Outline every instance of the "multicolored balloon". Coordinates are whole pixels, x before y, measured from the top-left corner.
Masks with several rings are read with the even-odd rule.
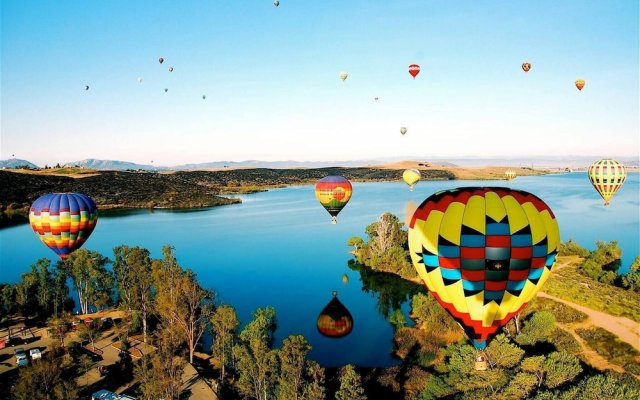
[[[342,71],[341,73],[340,71],[339,78],[344,82],[348,77],[348,73],[344,71]]]
[[[350,313],[344,305],[338,300],[336,291],[334,291],[332,300],[324,307],[317,319],[317,330],[323,335],[332,338],[340,338],[349,335],[353,329],[353,319]]]
[[[585,85],[587,83],[584,80],[580,79],[575,81],[575,85],[579,91],[581,91]]]
[[[29,220],[32,228],[42,242],[50,248],[62,259],[66,259],[70,253],[81,247],[91,234],[97,224],[98,212],[95,202],[88,196],[78,193],[50,193],[42,196],[35,200],[30,208]]]
[[[404,181],[409,187],[412,192],[417,182],[421,179],[421,175],[419,170],[415,169],[408,169],[404,171],[402,176]]]
[[[527,62],[526,62],[522,64],[522,68],[525,73],[526,73],[527,71],[528,73],[531,68],[531,64]]]
[[[353,189],[351,183],[345,178],[341,176],[328,176],[316,182],[315,191],[316,197],[321,204],[328,212],[332,217],[332,223],[337,224],[337,216],[346,205],[351,198]]]
[[[592,184],[605,201],[605,206],[609,205],[611,199],[624,183],[627,175],[625,166],[621,164],[617,161],[612,159],[602,159],[592,164],[588,169],[588,175]]]
[[[508,181],[510,181],[516,178],[517,175],[515,171],[513,170],[506,170],[505,172],[505,176]]]
[[[420,72],[420,66],[416,64],[412,64],[408,66],[408,71],[413,78],[415,79],[416,77]]]
[[[476,187],[467,187],[438,192],[427,198],[414,213],[409,225],[408,240],[413,265],[429,290],[439,303],[463,328],[478,350],[484,349],[491,338],[527,305],[546,281],[555,262],[560,241],[558,223],[551,209],[539,198],[528,192],[506,188]]]

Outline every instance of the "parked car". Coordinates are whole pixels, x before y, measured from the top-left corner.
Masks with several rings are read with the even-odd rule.
[[[32,360],[39,359],[43,358],[42,357],[42,354],[40,349],[38,348],[34,348],[29,350],[29,355]]]
[[[22,348],[17,348],[15,349],[16,363],[18,367],[26,366],[28,364],[28,360],[27,355],[24,349]]]

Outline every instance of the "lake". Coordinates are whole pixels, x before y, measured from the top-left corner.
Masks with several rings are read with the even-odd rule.
[[[364,236],[364,228],[387,210],[404,219],[406,209],[417,204],[436,191],[461,186],[500,186],[526,190],[540,197],[552,208],[558,219],[562,241],[572,238],[585,247],[595,248],[595,240],[617,240],[623,250],[622,271],[626,271],[633,260],[639,254],[640,206],[638,173],[630,174],[608,208],[589,182],[585,172],[536,177],[519,177],[513,181],[448,181],[420,182],[412,193],[403,182],[369,183],[354,183],[354,196],[339,216],[337,225],[332,225],[328,214],[316,201],[313,186],[299,186],[240,196],[242,204],[192,211],[160,211],[136,210],[101,217],[94,232],[84,247],[113,257],[112,248],[121,244],[150,248],[153,257],[160,257],[163,244],[174,244],[180,264],[195,271],[202,285],[214,289],[222,302],[232,304],[243,322],[250,321],[252,311],[259,307],[272,306],[277,310],[277,345],[289,334],[303,334],[313,346],[311,357],[325,366],[337,366],[349,363],[365,366],[387,366],[399,363],[391,357],[393,329],[385,316],[391,308],[400,306],[407,314],[410,286],[404,286],[397,279],[361,274],[347,265],[351,257],[346,242],[352,236]],[[54,254],[39,241],[27,223],[0,230],[0,282],[14,282],[40,257],[54,258]],[[316,330],[316,317],[331,298],[332,290],[337,290],[341,301],[350,311],[354,320],[354,331],[344,339],[323,338]],[[344,273],[350,281],[345,285],[341,279]]]

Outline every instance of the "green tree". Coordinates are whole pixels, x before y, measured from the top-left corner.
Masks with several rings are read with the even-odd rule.
[[[79,249],[70,254],[68,258],[64,261],[62,266],[68,275],[72,280],[77,293],[80,307],[82,314],[88,314],[91,304],[99,308],[108,305],[111,301],[111,296],[113,284],[112,274],[106,268],[107,263],[109,262],[108,258],[104,257],[98,252],[84,249]]]
[[[266,400],[272,398],[277,378],[277,356],[275,351],[271,349],[273,342],[273,337],[276,327],[276,317],[275,310],[271,307],[257,309],[254,313],[254,319],[240,332],[239,343],[233,347],[233,354],[236,360],[236,368],[238,375],[237,387],[241,394],[248,397],[252,397],[258,400]]]
[[[54,316],[48,320],[48,323],[47,323],[49,335],[56,340],[58,340],[60,347],[65,347],[65,341],[66,334],[69,330],[69,326],[71,319],[69,314],[63,314],[60,316]]]
[[[7,328],[8,339],[12,339],[12,333],[11,329],[12,323],[12,318],[13,314],[17,311],[16,293],[16,289],[15,285],[5,284],[0,284],[0,324],[5,318],[9,320],[8,321],[8,330]]]
[[[635,258],[628,272],[620,278],[621,282],[621,286],[628,289],[636,292],[640,292],[640,256]]]
[[[193,364],[193,355],[196,346],[209,324],[214,310],[214,294],[209,290],[202,288],[197,281],[195,273],[189,270],[182,270],[176,260],[171,246],[166,246],[163,250],[165,258],[161,261],[157,260],[153,265],[154,285],[156,292],[154,307],[164,326],[174,326],[178,327],[187,346],[189,354],[189,362]]]
[[[364,243],[363,239],[359,237],[351,237],[347,242],[347,246],[354,247],[354,251],[358,251],[360,248]]]
[[[543,363],[545,378],[544,385],[551,389],[556,388],[572,380],[582,372],[582,367],[581,367],[578,359],[574,356],[565,352],[552,352]]]
[[[541,386],[543,382],[545,373],[544,366],[545,356],[533,356],[524,358],[520,366],[522,370],[529,373],[534,375],[537,380],[537,387]]]
[[[211,319],[211,325],[213,336],[212,352],[214,357],[219,359],[222,367],[220,379],[224,381],[226,374],[226,368],[232,361],[232,352],[233,346],[237,337],[237,331],[240,323],[235,310],[231,305],[220,305],[213,313]]]
[[[178,348],[177,339],[180,334],[175,327],[167,327],[156,332],[157,342],[156,340],[157,351],[149,355],[145,355],[139,363],[134,368],[134,378],[140,382],[139,394],[142,400],[155,400],[159,399],[172,400],[176,400],[180,397],[181,389],[183,384],[182,380],[185,364],[185,360],[181,357],[176,355]]]
[[[286,338],[283,342],[282,347],[277,353],[280,366],[277,395],[276,398],[280,400],[297,400],[302,398],[304,388],[305,388],[305,376],[306,357],[311,348],[309,344],[302,335],[293,335]]]
[[[558,255],[565,256],[576,255],[585,258],[590,255],[590,251],[582,247],[576,242],[572,239],[568,240],[570,241],[560,243],[558,251]]]
[[[391,316],[390,315],[389,321],[393,326],[395,331],[396,330],[405,326],[407,322],[405,317],[401,309],[395,309]]]
[[[599,400],[603,399],[610,400],[619,400],[640,399],[640,385],[634,378],[624,379],[618,375],[607,373],[589,377],[579,383],[578,388],[580,393],[575,398],[586,400]]]
[[[519,372],[510,380],[508,385],[503,392],[503,396],[508,399],[525,399],[536,389],[538,380],[535,375],[529,373],[523,372]]]
[[[91,344],[92,348],[95,349],[95,341],[100,337],[101,333],[100,329],[101,325],[100,320],[94,319],[89,323],[84,322],[79,325],[78,332],[78,337],[84,340],[88,340]]]
[[[496,367],[512,368],[520,362],[524,354],[524,350],[513,344],[509,340],[505,335],[501,334],[495,337],[489,344],[486,350],[487,360],[492,368]]]
[[[555,323],[556,322],[553,313],[546,311],[541,311],[533,314],[528,320],[524,321],[524,325],[520,332],[516,337],[516,342],[521,345],[533,345],[539,342],[547,342],[556,328]]]
[[[19,376],[11,390],[12,398],[19,400],[65,400],[74,398],[78,398],[74,383],[65,380],[62,375],[63,370],[60,367],[59,360],[53,360],[46,357],[32,363],[28,366],[20,369]]]
[[[114,259],[113,268],[118,294],[124,307],[131,311],[136,311],[141,314],[143,333],[143,340],[146,344],[147,338],[147,323],[152,305],[153,301],[152,297],[153,291],[152,263],[149,250],[139,247],[128,248],[130,247],[124,245],[114,248]]]
[[[307,361],[306,366],[307,383],[303,390],[302,398],[306,400],[325,400],[326,396],[324,384],[325,384],[325,372],[316,361]]]
[[[367,398],[361,383],[361,378],[353,366],[349,364],[342,368],[340,375],[340,387],[335,396],[337,400],[366,400]]]

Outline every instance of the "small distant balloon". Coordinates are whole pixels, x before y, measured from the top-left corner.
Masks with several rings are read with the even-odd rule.
[[[202,98],[203,100],[206,99],[206,95],[203,95]]]
[[[348,77],[348,73],[344,71],[342,71],[341,73],[340,71],[339,78],[344,82]]]
[[[526,62],[522,64],[522,68],[525,73],[529,71],[531,68],[531,64],[527,62]]]
[[[516,178],[517,175],[515,171],[513,170],[506,170],[505,172],[505,176],[508,181],[510,181]]]
[[[281,4],[280,3],[278,0],[275,0],[273,3],[274,6],[277,7]]]
[[[168,88],[165,88],[164,91],[165,93],[168,92]]]
[[[418,181],[420,181],[421,177],[420,171],[416,169],[408,169],[403,172],[403,173],[402,177],[404,181],[409,187],[412,192],[414,188]]]
[[[138,77],[138,82],[141,83],[143,82],[143,78],[142,77]]]
[[[588,176],[593,186],[601,196],[605,202],[605,206],[609,205],[612,198],[624,183],[626,179],[627,175],[625,166],[617,161],[612,159],[602,159],[589,166],[588,171]]]
[[[373,99],[377,102],[379,99],[379,97],[374,97]]]
[[[407,128],[405,127],[401,127],[400,129],[400,133],[403,135],[405,135],[407,132]]]
[[[586,83],[584,80],[580,79],[575,81],[575,85],[580,92],[584,87]]]
[[[347,274],[343,274],[341,278],[342,283],[345,285],[347,285],[349,282],[349,278]]]
[[[410,65],[408,70],[411,76],[415,79],[418,74],[419,74],[420,70],[420,66],[416,64],[412,64]]]
[[[88,91],[90,89],[89,85],[85,85],[84,87],[85,91]]]
[[[160,57],[158,61],[159,61],[160,65],[161,64],[164,62],[164,58],[162,57]]]
[[[172,67],[170,67],[169,70],[169,72],[173,72],[174,68]]]

